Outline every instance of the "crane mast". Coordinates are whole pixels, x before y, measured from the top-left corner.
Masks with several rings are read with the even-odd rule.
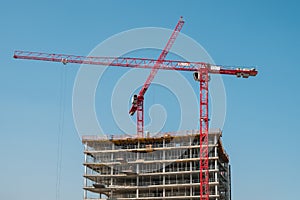
[[[151,72],[138,95],[134,95],[132,106],[129,112],[132,116],[137,110],[137,137],[143,137],[143,131],[144,120],[143,115],[143,106],[144,96],[159,69],[164,70],[168,70],[187,71],[194,72],[194,80],[199,81],[200,87],[199,95],[200,103],[199,118],[200,128],[199,132],[200,136],[199,141],[199,150],[200,156],[199,167],[200,171],[199,175],[200,185],[200,194],[199,196],[200,200],[209,200],[209,161],[208,156],[209,152],[208,143],[209,119],[208,111],[209,101],[209,91],[208,87],[209,81],[209,74],[215,74],[234,75],[238,77],[247,78],[251,76],[256,76],[258,72],[254,67],[246,67],[215,65],[203,62],[192,62],[172,60],[165,60],[168,53],[174,43],[176,38],[181,30],[184,23],[182,16],[176,26],[165,47],[161,53],[158,59],[119,57],[100,57],[80,56],[61,54],[53,54],[37,52],[23,51],[15,51],[13,57],[16,59],[24,59],[57,62],[61,62],[65,64],[69,63],[99,65],[135,68],[152,69]]]
[[[208,88],[209,78],[208,69],[206,68],[200,68],[198,74],[196,73],[198,77],[193,77],[200,82],[200,98],[199,96],[200,101],[200,115],[199,119],[200,123],[200,138],[199,142],[200,150],[199,149],[200,157],[200,162],[199,160],[200,168],[200,172],[199,176],[200,182],[200,200],[209,200],[209,157],[208,136],[209,128],[208,101]]]

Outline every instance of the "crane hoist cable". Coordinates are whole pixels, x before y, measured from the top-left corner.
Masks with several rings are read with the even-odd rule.
[[[56,200],[59,200],[60,198],[61,173],[63,154],[62,150],[63,148],[63,137],[64,133],[65,115],[65,102],[67,78],[67,69],[68,68],[64,67],[61,70],[59,92],[60,92],[59,97],[59,115],[58,120],[59,118],[58,125],[58,132],[57,143],[58,141],[57,148],[57,160],[56,179]]]

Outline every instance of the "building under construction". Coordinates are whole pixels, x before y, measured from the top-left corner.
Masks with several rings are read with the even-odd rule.
[[[145,137],[139,138],[126,135],[112,135],[108,137],[94,136],[83,136],[82,141],[85,147],[84,152],[85,157],[84,164],[84,200],[116,199],[121,200],[137,199],[138,200],[163,199],[187,199],[191,200],[200,198],[200,181],[199,176],[200,172],[199,168],[200,154],[199,131],[185,131],[173,133],[161,133],[154,135],[147,134]],[[209,200],[231,200],[231,180],[229,158],[223,148],[221,140],[222,132],[219,130],[210,130],[208,143],[209,147]]]

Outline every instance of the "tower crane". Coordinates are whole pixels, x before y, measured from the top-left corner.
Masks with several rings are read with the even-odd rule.
[[[133,115],[137,110],[137,136],[141,137],[143,133],[143,107],[144,95],[149,87],[158,70],[168,70],[187,71],[194,72],[193,76],[195,80],[199,82],[200,86],[200,113],[199,117],[200,125],[200,143],[200,189],[200,200],[209,200],[209,180],[208,137],[209,118],[208,113],[209,98],[208,93],[209,74],[214,74],[233,75],[239,78],[247,78],[251,76],[256,76],[258,72],[254,67],[241,67],[217,65],[203,62],[193,62],[174,60],[167,60],[165,59],[184,23],[183,19],[180,18],[166,46],[160,55],[158,59],[123,57],[105,57],[79,56],[63,54],[46,53],[26,51],[21,51],[19,50],[15,51],[13,57],[16,59],[23,59],[56,62],[60,62],[64,64],[70,63],[81,64],[99,65],[134,68],[152,69],[150,74],[143,86],[138,95],[134,95],[131,109],[130,109],[129,114]]]
[[[129,109],[129,114],[132,115],[137,111],[137,137],[142,137],[144,133],[144,96],[154,78],[158,71],[161,64],[166,57],[175,41],[184,24],[184,20],[181,16],[174,30],[167,43],[165,47],[162,51],[159,57],[155,62],[153,67],[148,77],[140,91],[138,95],[134,95],[133,97],[132,106],[130,110]]]

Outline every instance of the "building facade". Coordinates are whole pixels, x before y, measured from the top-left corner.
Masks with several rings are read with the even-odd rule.
[[[199,171],[199,152],[200,148],[199,141],[199,131],[185,131],[173,133],[160,133],[153,136],[148,135],[142,138],[136,138],[131,136],[123,135],[105,137],[95,136],[83,136],[82,141],[85,147],[84,152],[85,157],[84,164],[84,200],[97,200],[108,199],[129,200],[172,199],[191,200],[200,198]],[[229,158],[223,148],[221,139],[222,133],[220,130],[210,130],[209,135],[209,174],[210,200],[231,200],[231,182]]]

